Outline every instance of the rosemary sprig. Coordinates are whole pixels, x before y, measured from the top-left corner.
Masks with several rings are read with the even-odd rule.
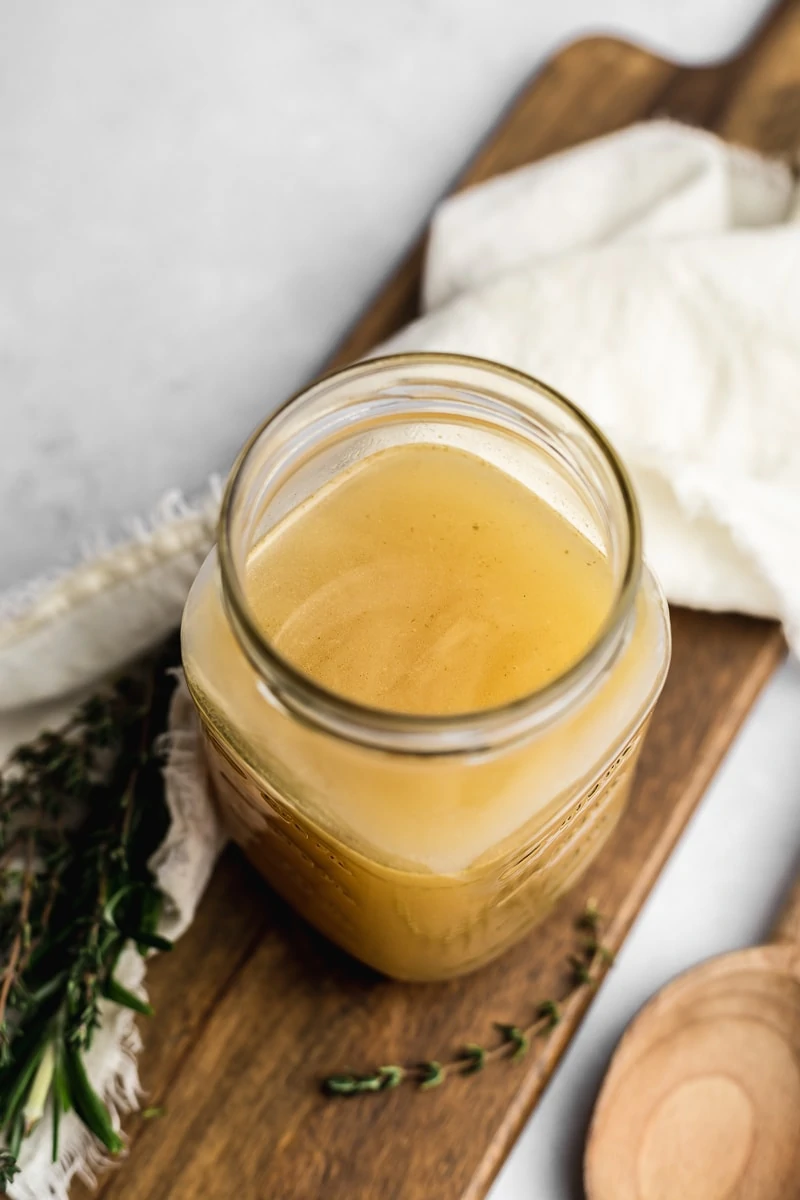
[[[333,1074],[322,1081],[322,1089],[328,1096],[343,1097],[390,1091],[407,1082],[423,1090],[437,1088],[453,1075],[472,1075],[501,1060],[519,1061],[525,1057],[536,1039],[549,1033],[560,1023],[564,1006],[583,990],[596,987],[606,967],[613,963],[613,955],[600,941],[601,918],[596,903],[591,900],[575,924],[582,935],[579,952],[569,955],[570,978],[568,988],[559,1000],[549,999],[536,1005],[531,1020],[525,1025],[495,1023],[498,1039],[489,1047],[478,1043],[468,1043],[454,1056],[446,1060],[426,1060],[418,1063],[382,1065],[370,1072],[359,1074]]]
[[[177,660],[176,646],[170,645],[140,673],[125,678],[83,704],[66,726],[19,748],[0,772],[0,1131],[7,1146],[0,1153],[0,1186],[12,1181],[21,1142],[36,1126],[50,1103],[53,1126],[52,1159],[57,1160],[60,1117],[71,1108],[112,1155],[123,1147],[110,1114],[88,1079],[83,1059],[99,1023],[102,999],[148,1015],[151,1008],[114,978],[124,947],[135,944],[142,953],[171,948],[156,932],[162,898],[146,863],[166,833],[168,818],[155,742],[165,725],[172,680],[166,669]]]

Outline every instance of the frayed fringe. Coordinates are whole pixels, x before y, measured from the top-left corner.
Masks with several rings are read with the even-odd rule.
[[[210,785],[198,718],[182,673],[179,669],[174,672],[178,682],[171,701],[168,731],[159,738],[158,748],[165,759],[164,774],[171,819],[170,827],[162,844],[151,858],[149,864],[166,899],[160,931],[171,940],[179,938],[193,920],[195,911],[225,840],[225,835],[211,797]]]
[[[147,544],[155,536],[174,523],[194,519],[206,524],[210,534],[216,521],[223,488],[223,482],[220,476],[211,476],[205,493],[197,503],[189,503],[180,491],[172,490],[163,496],[148,518],[134,517],[124,523],[118,538],[100,532],[82,541],[77,561],[69,566],[52,570],[0,594],[0,626],[7,622],[17,621],[28,614],[52,589],[62,583],[77,570],[90,567],[98,559],[122,549],[131,544]]]

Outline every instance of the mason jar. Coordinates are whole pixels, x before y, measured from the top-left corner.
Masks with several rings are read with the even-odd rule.
[[[439,980],[471,971],[498,955],[537,924],[604,845],[625,806],[650,715],[664,681],[671,651],[668,613],[659,584],[642,559],[640,519],[628,475],[606,438],[573,404],[541,382],[491,362],[452,355],[412,354],[362,362],[322,379],[289,401],[251,436],[235,464],[223,499],[218,544],[199,572],[186,604],[181,635],[186,679],[200,717],[217,801],[229,831],[270,884],[324,935],[379,971],[402,980]],[[453,447],[481,458],[519,481],[567,518],[605,559],[613,575],[613,602],[594,640],[577,662],[544,686],[499,707],[451,715],[417,715],[368,707],[321,685],[283,657],[255,621],[243,583],[248,556],[267,534],[340,474],[373,454],[411,443]]]

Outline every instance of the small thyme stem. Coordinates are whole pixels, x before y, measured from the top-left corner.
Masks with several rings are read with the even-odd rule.
[[[29,831],[26,841],[26,852],[17,928],[3,973],[0,988],[0,1027],[4,1026],[10,993],[17,979],[18,968],[28,934],[29,913],[34,881],[34,858],[33,835]]]
[[[497,1023],[495,1027],[501,1039],[489,1048],[475,1042],[467,1043],[456,1056],[442,1060],[435,1059],[404,1065],[381,1066],[372,1072],[361,1074],[335,1074],[322,1081],[322,1089],[327,1095],[339,1097],[390,1091],[404,1082],[415,1084],[421,1091],[437,1088],[453,1075],[472,1075],[501,1060],[520,1061],[526,1056],[535,1040],[550,1033],[561,1020],[564,1007],[585,991],[596,987],[613,957],[599,939],[601,918],[595,902],[591,899],[576,923],[577,929],[589,932],[590,936],[583,941],[580,953],[570,955],[568,961],[571,971],[571,982],[566,994],[558,1001],[549,999],[537,1004],[533,1019],[524,1025]]]

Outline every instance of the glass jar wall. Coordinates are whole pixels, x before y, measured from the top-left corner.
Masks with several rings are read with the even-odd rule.
[[[442,979],[474,969],[500,953],[539,921],[603,845],[625,805],[648,719],[664,680],[669,658],[669,619],[659,585],[642,561],[638,513],[626,474],[604,438],[581,413],[551,389],[515,372],[478,360],[441,355],[410,355],[362,363],[319,382],[288,403],[251,438],[235,466],[224,498],[219,545],[201,569],[185,608],[182,650],[187,680],[202,722],[217,798],[232,834],[267,880],[313,924],[348,951],[388,975],[407,980]],[[552,678],[492,706],[445,712],[399,711],[366,703],[305,672],[264,629],[248,586],[248,567],[259,548],[300,520],[314,533],[315,498],[374,462],[410,462],[423,446],[479,460],[534,495],[576,532],[609,577],[608,603],[588,644]],[[470,527],[478,531],[482,490],[471,491]],[[406,579],[400,570],[393,588],[401,597]],[[390,638],[381,653],[403,653]],[[304,538],[304,556],[313,555],[313,537]],[[574,597],[563,595],[563,617]],[[503,531],[513,548],[516,530]]]

